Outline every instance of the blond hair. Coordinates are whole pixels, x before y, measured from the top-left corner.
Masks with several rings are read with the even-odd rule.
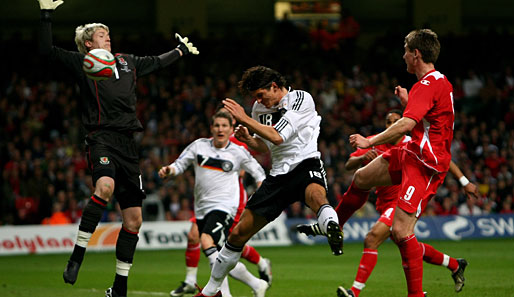
[[[105,30],[109,33],[109,29],[106,25],[99,23],[89,23],[91,24],[87,24],[80,26],[78,26],[75,31],[75,42],[79,51],[80,52],[85,54],[89,51],[85,45],[85,41],[92,41],[93,36],[96,31],[97,30],[101,28]]]

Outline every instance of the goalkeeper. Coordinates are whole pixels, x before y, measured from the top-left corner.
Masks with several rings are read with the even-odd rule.
[[[196,55],[200,53],[188,39],[176,34],[179,44],[177,48],[158,56],[139,57],[127,54],[115,54],[116,68],[112,77],[107,80],[98,82],[87,78],[82,69],[83,58],[88,51],[99,48],[111,51],[111,43],[108,26],[97,23],[87,24],[76,28],[75,41],[79,52],[69,51],[52,45],[51,16],[53,12],[64,1],[38,0],[41,8],[41,17],[39,37],[39,53],[52,61],[61,62],[78,83],[80,90],[80,104],[83,124],[87,132],[86,139],[86,150],[94,187],[94,192],[84,209],[80,223],[76,242],[72,253],[63,274],[64,281],[71,284],[75,283],[90,238],[98,224],[107,205],[114,194],[121,208],[122,224],[116,245],[116,272],[113,285],[106,292],[106,296],[126,296],[128,275],[132,264],[140,227],[142,223],[142,201],[145,197],[140,172],[138,150],[133,136],[134,132],[143,131],[142,125],[136,116],[136,82],[137,78],[168,66],[180,58],[190,53]]]

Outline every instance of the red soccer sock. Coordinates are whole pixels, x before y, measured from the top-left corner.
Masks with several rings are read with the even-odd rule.
[[[189,244],[188,242],[187,248],[185,253],[186,265],[188,267],[198,267],[199,262],[200,258],[200,244]]]
[[[343,226],[350,217],[359,209],[364,205],[368,198],[369,190],[363,190],[354,185],[353,180],[352,183],[348,189],[344,194],[340,202],[335,210],[336,210],[338,217],[340,226]]]
[[[423,266],[423,251],[416,238],[414,234],[412,234],[397,242],[401,254],[403,267],[407,283],[408,291],[408,297],[423,297],[424,295],[422,288]]]
[[[256,250],[256,249],[251,246],[247,245],[245,245],[242,252],[241,257],[245,259],[254,264],[257,264],[259,261],[261,257],[259,253]]]
[[[372,249],[364,248],[355,280],[355,281],[351,289],[354,293],[355,297],[358,297],[360,293],[372,272],[377,262],[378,252],[376,249]],[[355,283],[355,282],[362,284],[363,285],[359,285]]]
[[[442,265],[448,267],[452,272],[458,269],[458,263],[456,259],[446,255],[441,252],[437,250],[432,246],[428,244],[424,243],[419,243],[424,252],[423,256],[423,260],[428,263],[436,265]]]

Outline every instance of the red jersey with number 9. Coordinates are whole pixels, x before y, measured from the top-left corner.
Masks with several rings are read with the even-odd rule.
[[[409,99],[403,115],[414,120],[418,123],[411,132],[412,140],[403,148],[413,154],[426,166],[440,172],[444,172],[448,171],[451,158],[451,154],[450,149],[453,136],[454,120],[453,95],[453,88],[451,84],[444,75],[434,69],[423,76],[412,88],[409,93]]]

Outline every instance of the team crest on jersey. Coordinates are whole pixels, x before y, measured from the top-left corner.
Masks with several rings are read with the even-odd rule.
[[[200,155],[197,155],[197,159],[198,165],[204,168],[220,171],[229,172],[233,169],[234,165],[230,160],[225,160],[202,155],[198,154]]]
[[[127,61],[123,58],[125,57],[119,56],[116,57],[118,61],[121,65],[128,65]]]
[[[430,82],[429,80],[421,80],[420,83],[427,86],[431,83]]]
[[[232,162],[228,161],[223,161],[221,164],[221,166],[224,172],[230,172],[233,168],[233,166]]]
[[[109,158],[107,157],[100,157],[100,164],[104,165],[108,165],[110,162]]]

